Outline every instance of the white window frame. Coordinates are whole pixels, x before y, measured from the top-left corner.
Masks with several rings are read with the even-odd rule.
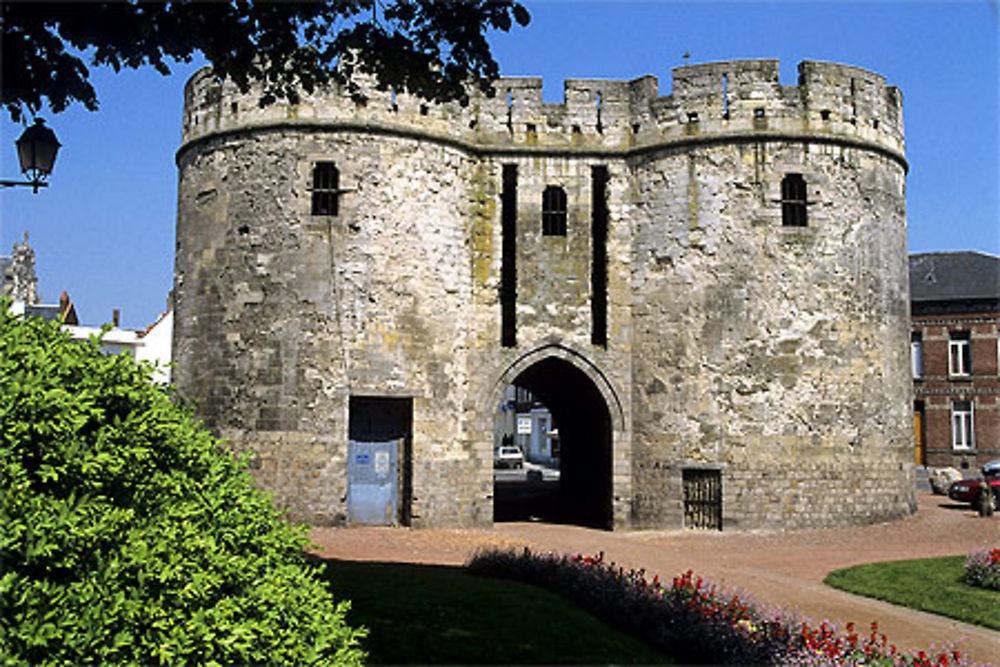
[[[950,334],[948,345],[948,352],[949,376],[967,377],[971,375],[972,368],[971,349],[971,334],[964,332],[959,332]]]
[[[974,427],[974,405],[972,400],[952,401],[951,419],[952,435],[952,446],[954,450],[971,450],[975,448]]]
[[[924,374],[924,364],[922,338],[921,334],[915,334],[911,339],[911,369],[913,378],[922,378]]]

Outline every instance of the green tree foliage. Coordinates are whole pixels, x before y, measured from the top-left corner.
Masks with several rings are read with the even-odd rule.
[[[528,10],[513,0],[310,0],[306,2],[267,2],[254,0],[145,2],[9,2],[0,0],[2,31],[2,103],[14,121],[38,111],[46,100],[54,113],[77,101],[94,111],[98,103],[82,53],[95,65],[106,65],[115,69],[151,66],[163,74],[169,73],[168,61],[190,61],[197,52],[203,54],[219,77],[233,80],[245,93],[254,81],[264,82],[263,105],[282,97],[296,102],[299,89],[308,91],[331,81],[347,84],[354,95],[360,95],[350,78],[355,71],[374,75],[382,88],[395,87],[434,101],[467,100],[466,86],[471,78],[487,91],[499,72],[485,36],[489,30],[509,31],[513,24],[528,25]]]
[[[0,617],[0,663],[175,663],[360,664],[364,656],[357,644],[363,633],[343,623],[349,603],[335,601],[303,554],[304,530],[283,520],[268,498],[254,487],[248,473],[163,388],[150,383],[149,370],[126,355],[102,356],[96,339],[87,344],[71,343],[55,323],[13,317],[0,299]]]

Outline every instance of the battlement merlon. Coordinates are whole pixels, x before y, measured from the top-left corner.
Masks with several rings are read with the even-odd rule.
[[[336,90],[307,95],[296,105],[280,102],[261,109],[256,90],[240,93],[232,83],[220,84],[207,68],[196,73],[185,87],[184,144],[217,134],[270,126],[301,125],[402,134],[457,144],[472,151],[579,152],[610,155],[647,150],[678,142],[726,140],[812,140],[875,148],[905,165],[902,96],[878,74],[850,65],[806,60],[798,65],[798,85],[781,86],[778,59],[710,62],[674,68],[672,93],[659,97],[657,77],[648,75],[631,80],[566,79],[563,102],[543,102],[541,77],[501,77],[494,83],[495,95],[491,97],[473,89],[470,105],[432,104],[405,93],[379,90],[369,80],[360,82],[369,100],[361,106]]]

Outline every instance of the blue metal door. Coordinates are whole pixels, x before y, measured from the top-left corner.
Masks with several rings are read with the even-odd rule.
[[[397,523],[398,463],[399,439],[381,442],[360,442],[351,440],[349,444],[348,477],[348,522],[355,524],[378,525],[392,525]]]

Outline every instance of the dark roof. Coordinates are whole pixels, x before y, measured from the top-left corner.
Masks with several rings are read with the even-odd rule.
[[[61,294],[59,304],[27,304],[25,310],[25,315],[32,317],[38,317],[48,321],[57,320],[64,324],[71,325],[79,325],[78,317],[76,313],[74,304],[70,300],[68,295],[65,291]]]
[[[30,317],[36,317],[48,321],[58,320],[60,315],[60,306],[57,304],[27,304],[25,307],[25,314]]]
[[[997,300],[1000,296],[1000,258],[977,251],[918,253],[909,255],[910,301],[987,300]]]

